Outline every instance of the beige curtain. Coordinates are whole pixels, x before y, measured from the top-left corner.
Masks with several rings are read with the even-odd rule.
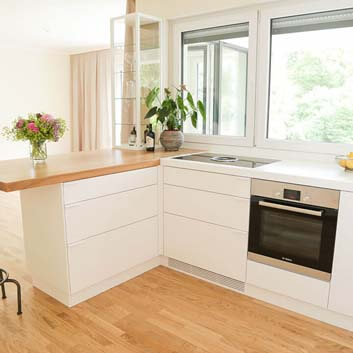
[[[105,148],[110,148],[112,145],[111,126],[112,128],[112,115],[111,104],[112,100],[111,91],[111,54],[110,50],[105,50],[80,54],[71,56],[71,103],[72,109],[71,116],[72,122],[71,126],[72,140],[72,151],[88,151]]]

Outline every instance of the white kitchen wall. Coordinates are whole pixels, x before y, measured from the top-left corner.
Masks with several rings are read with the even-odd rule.
[[[65,118],[69,127],[70,119],[70,64],[69,55],[50,52],[42,50],[20,49],[7,49],[0,48],[0,129],[9,124],[17,117],[32,112],[39,112],[43,111],[54,114],[55,116]],[[29,153],[27,143],[17,142],[8,142],[0,134],[0,160],[7,159],[27,157]],[[48,154],[70,152],[70,132],[67,132],[63,139],[57,143],[48,143]]]
[[[213,11],[218,11],[230,8],[266,3],[272,0],[177,0],[136,0],[136,5],[137,11],[156,16],[162,17],[167,19],[190,16],[193,15],[201,14]]]

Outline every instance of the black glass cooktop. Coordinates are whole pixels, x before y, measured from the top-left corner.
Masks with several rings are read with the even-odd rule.
[[[199,153],[201,154],[196,154],[174,157],[174,159],[202,162],[214,164],[218,164],[232,166],[250,168],[256,168],[271,163],[276,162],[276,160],[264,159],[260,158],[235,156],[222,154],[208,153]]]

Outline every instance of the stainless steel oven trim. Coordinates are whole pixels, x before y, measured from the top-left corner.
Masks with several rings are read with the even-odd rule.
[[[259,201],[259,205],[265,207],[288,211],[303,214],[310,215],[314,216],[321,217],[323,213],[323,211],[318,211],[302,208],[285,205],[273,203],[265,201]]]
[[[329,273],[310,268],[295,264],[269,257],[257,254],[252,252],[248,252],[248,259],[256,262],[264,264],[281,269],[289,271],[310,277],[324,281],[330,282],[331,278],[331,274]]]
[[[259,179],[252,179],[251,184],[251,195],[267,198],[276,199],[293,203],[304,204],[327,208],[338,209],[339,207],[340,195],[340,191],[336,190],[293,184],[272,181]],[[290,200],[284,198],[284,189],[290,189],[302,192],[301,193],[301,200]]]

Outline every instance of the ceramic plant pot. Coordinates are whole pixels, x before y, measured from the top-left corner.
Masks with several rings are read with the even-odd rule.
[[[163,147],[164,147],[165,151],[178,151],[179,149],[182,145],[184,141],[184,136],[182,132],[177,130],[164,130],[161,135],[160,138],[160,142]]]

